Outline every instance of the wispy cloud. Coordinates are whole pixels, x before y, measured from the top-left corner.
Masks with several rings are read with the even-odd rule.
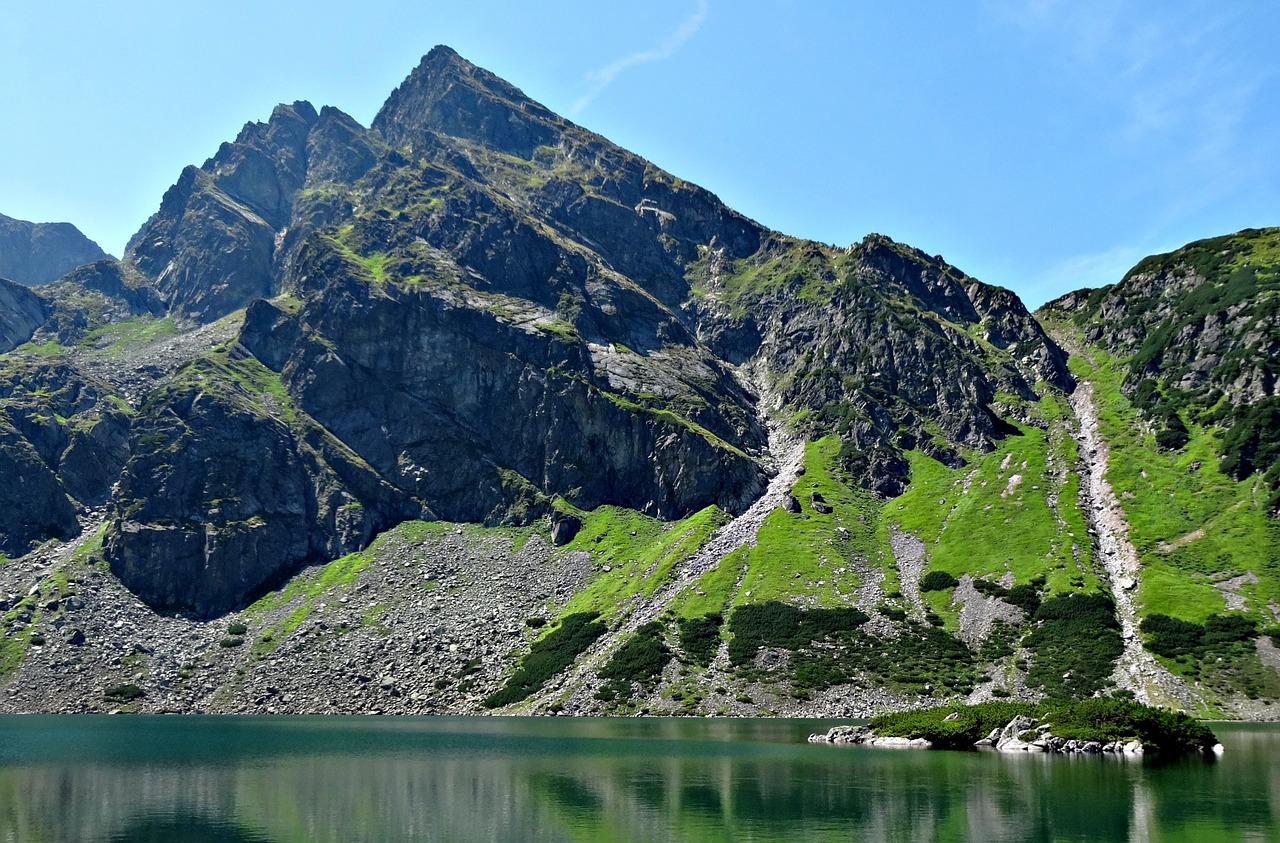
[[[1240,125],[1251,110],[1259,107],[1255,94],[1273,69],[1252,67],[1235,59],[1230,29],[1243,23],[1242,13],[1230,6],[1194,0],[1167,8],[1155,15],[1140,5],[1122,0],[1029,0],[997,3],[992,0],[985,5],[990,16],[1016,27],[1044,49],[1045,61],[1058,63],[1061,73],[1076,77],[1078,86],[1094,90],[1098,99],[1119,105],[1119,120],[1110,126],[1110,140],[1120,148],[1139,151],[1156,144],[1168,148],[1183,168],[1195,168],[1204,180],[1227,181],[1239,161],[1233,150],[1240,139]]]
[[[693,13],[669,36],[655,48],[635,52],[587,74],[586,79],[590,88],[574,105],[572,110],[575,115],[580,112],[596,98],[622,72],[637,65],[662,60],[670,57],[699,31],[706,19],[709,11],[708,0],[697,0],[697,6]]]
[[[1117,282],[1149,251],[1137,247],[1127,246],[1119,246],[1097,253],[1076,255],[1065,259],[1050,267],[1024,285],[1020,285],[1022,295],[1028,306],[1033,308],[1068,292],[1087,287],[1093,288]]]

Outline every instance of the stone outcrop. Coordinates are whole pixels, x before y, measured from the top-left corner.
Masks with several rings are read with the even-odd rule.
[[[27,552],[33,544],[52,538],[64,539],[79,533],[78,508],[103,504],[128,457],[129,411],[111,398],[109,389],[68,364],[37,359],[11,362],[0,373],[0,476],[7,480],[0,484],[0,552],[13,557]]]
[[[1147,751],[1139,740],[1120,740],[1104,741],[1065,739],[1053,736],[1050,725],[1025,716],[1017,716],[1003,727],[994,729],[985,737],[974,743],[975,747],[1010,753],[1031,752],[1098,754],[1118,754],[1140,757]],[[867,726],[843,725],[833,727],[825,733],[810,734],[807,742],[882,747],[933,748],[933,743],[923,738],[911,738],[878,734]],[[1221,743],[1212,749],[1214,754],[1221,754]]]

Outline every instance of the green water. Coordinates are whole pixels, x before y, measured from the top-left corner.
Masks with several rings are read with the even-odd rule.
[[[0,716],[0,843],[48,841],[274,843],[289,841],[553,841],[1142,840],[1157,841],[1280,840],[1280,727],[1227,725],[1215,727],[1228,751],[1218,762],[1190,759],[1167,764],[1118,758],[879,750],[806,744],[803,737],[828,725],[819,721],[511,718]]]

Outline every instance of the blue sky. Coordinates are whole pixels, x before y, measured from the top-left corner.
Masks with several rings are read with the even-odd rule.
[[[1280,4],[1265,2],[1034,0],[874,3],[729,0],[651,0],[645,3],[557,2],[379,2],[82,2],[11,0],[0,43],[0,213],[36,221],[71,221],[117,256],[187,163],[201,163],[248,120],[265,120],[276,102],[303,99],[340,108],[367,125],[389,92],[433,45],[444,42],[562,114],[717,194],[731,206],[785,233],[845,245],[874,230],[940,255],[976,277],[1017,290],[1031,307],[1068,290],[1112,282],[1144,255],[1240,228],[1280,224]]]

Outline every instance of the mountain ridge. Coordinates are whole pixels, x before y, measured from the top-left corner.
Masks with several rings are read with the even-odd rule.
[[[1080,476],[1099,460],[1067,395],[1079,381],[1104,397],[1096,423],[1120,461],[1137,454],[1122,437],[1128,404],[1111,362],[1059,308],[1042,311],[1056,341],[1014,294],[879,234],[842,249],[773,232],[723,205],[715,196],[549,111],[447,48],[436,48],[394,90],[368,130],[335,108],[285,103],[181,175],[118,261],[99,261],[39,290],[2,363],[12,389],[0,393],[0,458],[41,468],[39,493],[17,497],[0,528],[15,563],[0,565],[10,706],[38,707],[56,672],[45,656],[76,658],[93,676],[126,678],[109,657],[117,621],[140,631],[142,709],[480,711],[847,713],[949,700],[1128,693],[1189,708],[1250,714],[1248,698],[1280,693],[1263,664],[1269,567],[1171,567],[1164,556],[1142,564],[1199,597],[1183,622],[1217,625],[1214,601],[1243,600],[1254,634],[1204,648],[1197,663],[1117,658],[1148,643],[1138,621],[1173,611],[1142,575],[1130,586],[1093,536],[1099,510]],[[1175,539],[1124,507],[1140,554]],[[575,642],[562,674],[531,675],[564,640]],[[1244,495],[1243,486],[1199,461],[1215,496]],[[57,696],[58,706],[97,708],[107,698],[91,688]],[[1257,509],[1239,496],[1221,510],[1255,532]],[[1181,466],[1213,444],[1210,432],[1166,460]],[[385,649],[386,684],[356,669]],[[26,517],[35,505],[59,516],[55,525]]]

